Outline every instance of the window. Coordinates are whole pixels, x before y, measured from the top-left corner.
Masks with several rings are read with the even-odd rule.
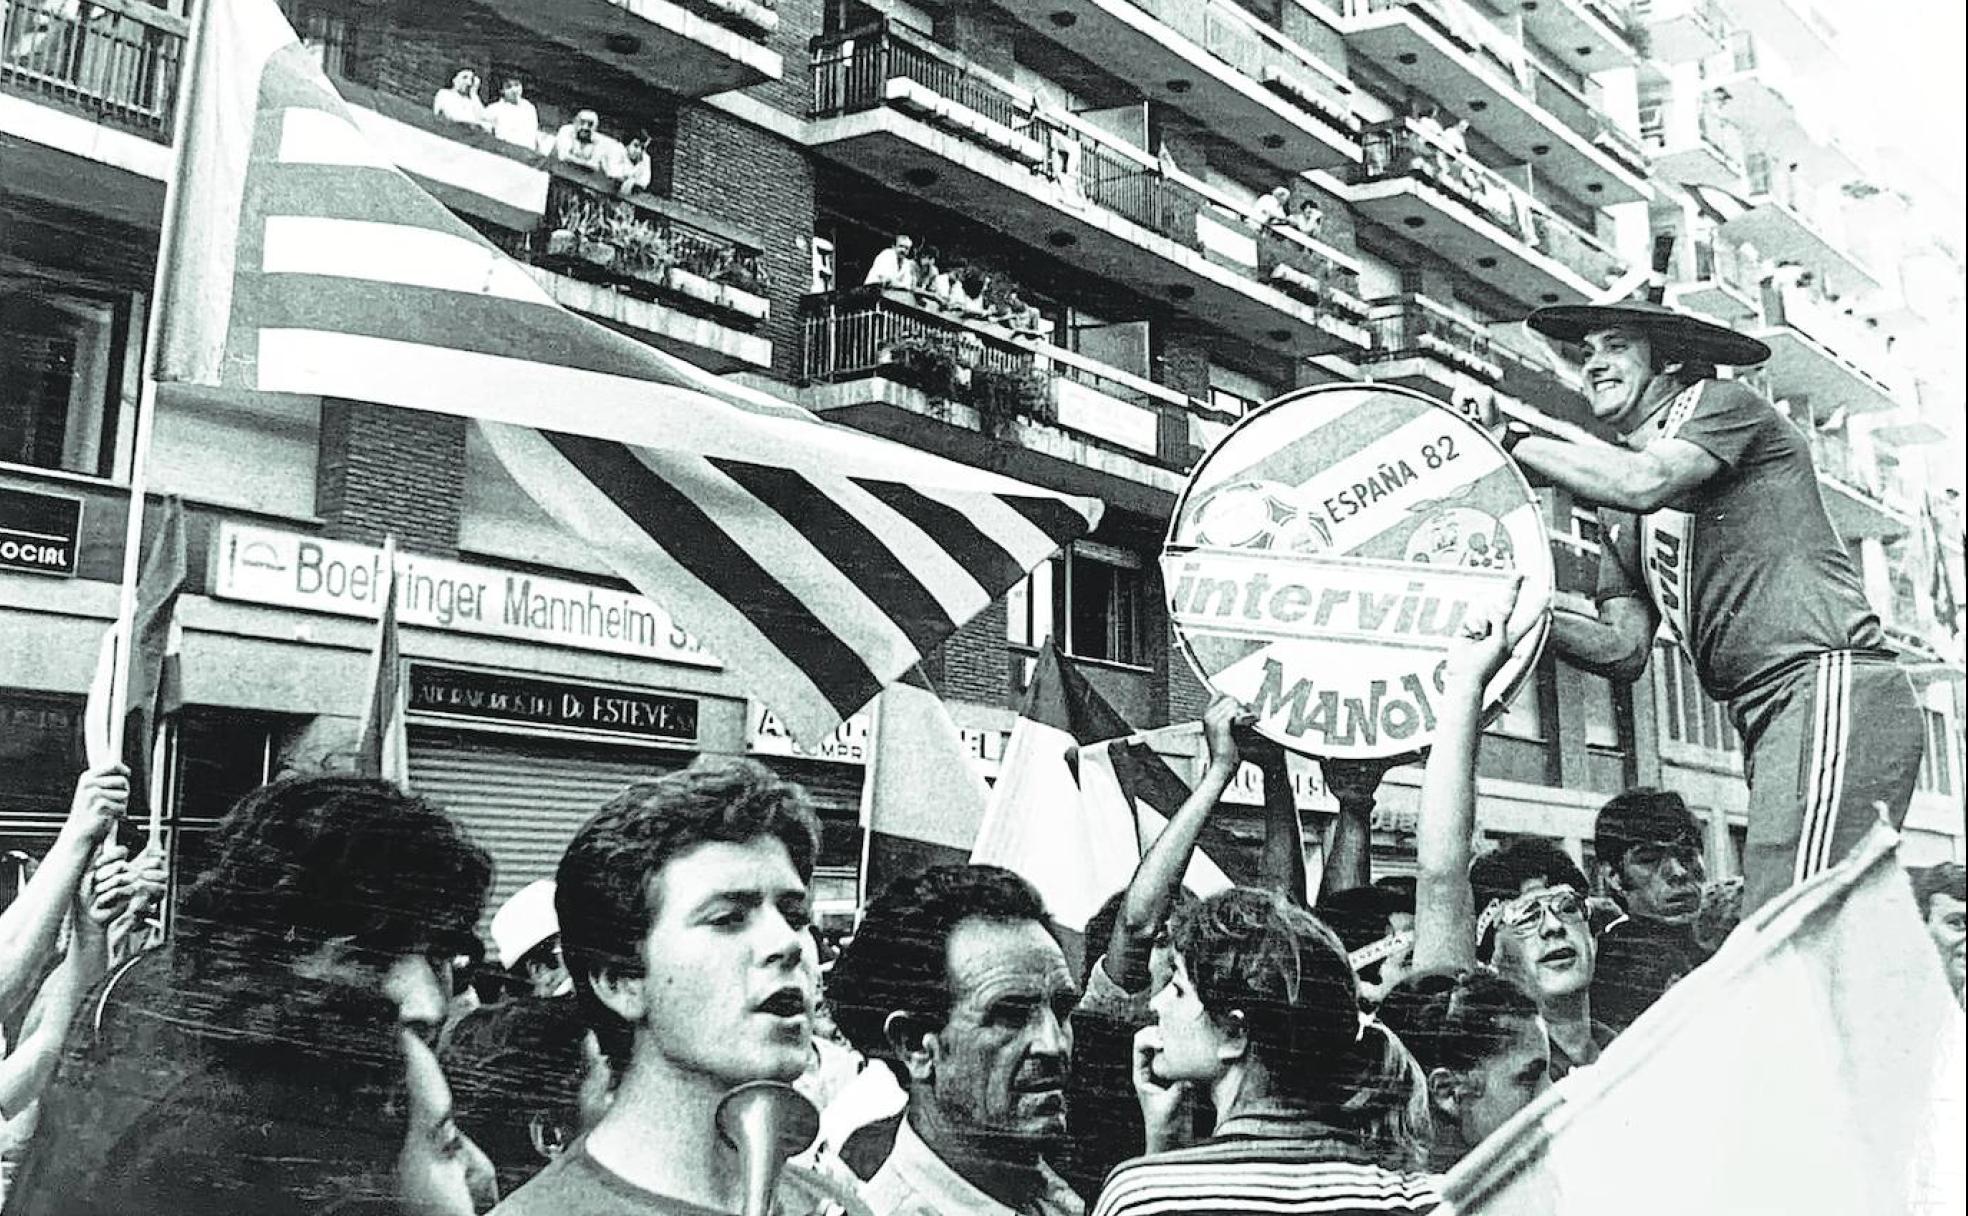
[[[1615,750],[1624,748],[1624,733],[1621,728],[1621,716],[1618,696],[1612,683],[1606,678],[1586,673],[1582,677],[1585,711],[1585,741],[1588,746]]]
[[[1008,644],[1035,649],[1051,638],[1071,657],[1138,666],[1149,666],[1147,592],[1141,558],[1130,551],[1082,540],[1062,556],[1040,566],[1006,595]]]
[[[1656,692],[1661,708],[1662,725],[1668,740],[1676,744],[1726,756],[1740,751],[1740,740],[1723,706],[1709,698],[1701,688],[1687,656],[1677,647],[1663,641],[1655,646],[1653,666],[1656,672]]]
[[[1007,641],[1013,645],[1036,649],[1053,635],[1055,587],[1062,559],[1052,559],[1040,565],[1007,593]]]
[[[1268,384],[1256,377],[1234,369],[1211,363],[1208,368],[1211,406],[1235,416],[1241,417],[1275,395]]]
[[[1541,663],[1526,680],[1506,709],[1488,728],[1489,733],[1528,740],[1542,740],[1544,736],[1542,715],[1545,681],[1543,666]]]
[[[1948,796],[1953,794],[1955,787],[1955,769],[1954,758],[1957,748],[1949,730],[1946,716],[1941,712],[1929,709],[1923,711],[1926,725],[1926,749],[1918,779],[1918,788],[1923,791]]]
[[[126,307],[111,298],[54,292],[0,276],[0,461],[97,476],[109,474],[114,447],[116,407],[123,377]]]
[[[293,13],[296,30],[302,45],[327,75],[347,77],[350,42],[350,26],[344,17],[306,6],[297,6]]]
[[[1065,582],[1060,601],[1063,608],[1063,646],[1074,657],[1140,666],[1148,665],[1145,586],[1140,556],[1127,551],[1090,542],[1079,542],[1066,554]]]

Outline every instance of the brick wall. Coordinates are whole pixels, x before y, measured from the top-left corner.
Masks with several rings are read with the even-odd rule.
[[[350,401],[323,400],[317,478],[317,510],[326,522],[325,534],[332,538],[377,544],[390,532],[408,549],[455,557],[463,497],[466,421],[461,418]]]
[[[945,698],[987,705],[1003,705],[1006,700],[1010,674],[1010,658],[1006,641],[1007,616],[1004,601],[1000,599],[945,642],[937,657],[940,668],[940,691]]]
[[[1175,321],[1161,328],[1162,338],[1156,379],[1166,386],[1203,400],[1209,398],[1209,362],[1208,347],[1202,335]]]
[[[760,332],[773,343],[775,377],[789,381],[797,377],[799,357],[798,301],[809,285],[811,270],[810,238],[815,214],[813,171],[803,149],[762,130],[705,106],[686,106],[679,116],[672,193],[676,200],[747,227],[764,242],[762,263],[768,282],[772,316]]]

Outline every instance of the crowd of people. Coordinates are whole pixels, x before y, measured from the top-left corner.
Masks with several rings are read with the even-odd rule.
[[[493,874],[487,853],[441,809],[380,779],[291,775],[247,795],[220,827],[211,866],[182,896],[168,941],[139,931],[163,894],[161,864],[113,843],[129,790],[120,768],[85,773],[57,845],[0,922],[0,983],[15,997],[45,973],[26,1039],[7,1058],[0,1098],[10,1125],[32,1120],[3,1209],[10,1216],[154,1213],[612,1214],[748,1210],[741,1157],[719,1122],[726,1095],[758,1081],[784,1083],[813,1106],[819,1133],[776,1181],[779,1213],[1103,1215],[1185,1211],[1426,1212],[1438,1202],[1438,1177],[1567,1071],[1591,1066],[1607,1044],[1715,947],[1729,926],[1728,888],[1707,883],[1698,826],[1675,794],[1640,789],[1615,797],[1598,815],[1594,857],[1611,915],[1594,908],[1587,876],[1561,847],[1530,838],[1472,858],[1476,760],[1485,687],[1517,642],[1506,601],[1463,635],[1445,670],[1438,739],[1425,766],[1415,880],[1370,882],[1367,814],[1355,800],[1338,821],[1314,905],[1283,751],[1254,735],[1246,709],[1219,697],[1202,722],[1209,764],[1129,881],[1084,927],[1082,965],[1027,879],[992,865],[936,865],[875,892],[845,949],[829,959],[808,918],[819,826],[803,791],[750,760],[713,759],[627,787],[575,833],[552,879],[523,887],[491,919],[493,985],[462,985],[453,969],[483,952],[476,935]],[[1262,773],[1267,820],[1257,883],[1196,898],[1182,884],[1206,824],[1246,760]],[[1964,874],[1958,864],[1915,873],[1912,886],[1958,997],[1962,984]],[[1336,783],[1366,766],[1332,763]]]
[[[648,153],[651,136],[642,130],[620,140],[601,131],[598,112],[584,108],[551,134],[542,131],[536,106],[524,96],[524,82],[510,75],[501,81],[499,99],[487,105],[481,100],[479,75],[472,68],[461,68],[433,98],[433,113],[442,120],[487,133],[499,141],[564,163],[603,174],[623,196],[650,189],[652,169]]]
[[[1047,336],[1051,328],[1038,308],[1025,300],[1016,285],[993,282],[992,276],[980,266],[954,263],[945,267],[940,251],[933,245],[919,244],[907,233],[897,233],[891,244],[877,253],[863,279],[863,286],[900,296],[919,307],[948,315],[959,320],[990,323],[1008,330],[1013,337],[1037,339]]]

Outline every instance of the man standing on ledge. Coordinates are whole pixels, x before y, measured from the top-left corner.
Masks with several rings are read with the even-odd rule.
[[[1630,682],[1643,672],[1657,628],[1664,620],[1712,698],[1725,703],[1743,741],[1749,800],[1744,913],[1834,863],[1864,833],[1883,804],[1897,829],[1905,817],[1923,752],[1922,718],[1910,681],[1894,661],[1855,564],[1826,512],[1804,434],[1742,383],[1717,379],[1716,365],[1749,366],[1770,358],[1764,343],[1643,298],[1612,305],[1565,305],[1538,309],[1527,324],[1548,338],[1584,346],[1583,371],[1591,411],[1620,434],[1614,445],[1559,423],[1551,433],[1511,423],[1503,445],[1526,468],[1602,507],[1597,617],[1561,610],[1554,615],[1554,639],[1563,657],[1588,670]]]

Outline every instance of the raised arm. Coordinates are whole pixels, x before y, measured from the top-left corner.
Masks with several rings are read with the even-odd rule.
[[[55,1070],[75,1016],[86,997],[108,969],[107,926],[125,912],[139,896],[149,898],[161,893],[162,867],[154,864],[154,855],[146,854],[141,865],[132,864],[122,847],[112,844],[103,850],[96,863],[72,892],[69,947],[64,958],[43,983],[16,1049],[0,1062],[0,1117],[15,1118],[38,1097]]]
[[[1480,625],[1466,630],[1463,642],[1449,655],[1436,735],[1425,765],[1417,837],[1416,937],[1413,968],[1464,967],[1475,964],[1475,914],[1468,876],[1476,805],[1476,762],[1486,687],[1529,627],[1511,633],[1508,626],[1518,592],[1516,584]]]
[[[0,1009],[13,1009],[24,994],[23,989],[37,977],[54,946],[62,918],[98,845],[109,835],[127,807],[129,795],[128,773],[120,764],[86,771],[79,779],[69,814],[53,845],[15,900],[0,915]]]
[[[1511,453],[1521,464],[1589,501],[1640,512],[1654,511],[1716,476],[1724,468],[1723,462],[1701,446],[1681,439],[1659,439],[1638,451],[1611,444],[1582,432],[1567,439],[1548,435],[1530,435],[1515,444]]]
[[[1302,828],[1290,776],[1287,756],[1282,746],[1251,731],[1239,731],[1239,741],[1244,752],[1250,756],[1262,775],[1266,831],[1259,862],[1260,885],[1283,893],[1299,906],[1307,906]]]
[[[1239,723],[1247,725],[1254,717],[1230,698],[1218,697],[1207,709],[1202,723],[1210,758],[1202,779],[1143,856],[1125,892],[1106,953],[1106,975],[1127,992],[1141,991],[1148,983],[1150,954],[1184,877],[1204,825],[1237,772],[1242,760],[1232,729]]]
[[[1371,818],[1379,785],[1393,762],[1388,760],[1331,760],[1320,761],[1325,784],[1338,804],[1332,839],[1326,851],[1319,898],[1371,884]]]

